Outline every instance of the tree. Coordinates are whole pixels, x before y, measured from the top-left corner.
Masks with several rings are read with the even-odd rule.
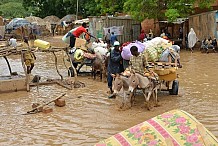
[[[123,12],[123,8],[124,4],[126,1],[127,0],[95,0],[95,1],[97,5],[97,9],[100,9],[101,14],[107,14],[105,13],[111,14],[115,14],[115,12]]]
[[[76,14],[77,8],[77,0],[23,0],[23,4],[25,8],[34,7],[35,9],[34,8],[33,14],[40,17],[44,17],[48,15],[55,15],[61,18],[67,14]],[[106,0],[108,1],[102,0],[79,0],[79,5],[78,14],[81,16],[86,17],[92,15],[97,16],[101,15],[105,15],[106,13],[111,14],[115,14],[115,12],[123,12],[123,8],[124,2],[127,0]]]
[[[0,3],[0,15],[4,16],[6,18],[22,17],[24,17],[30,15],[30,11],[25,10],[23,6],[22,5],[23,0],[1,0]]]
[[[101,11],[99,6],[97,5],[99,4],[94,1],[96,0],[83,0],[84,4],[84,17],[91,16],[100,16],[101,15]]]
[[[23,4],[26,9],[30,7],[34,7],[33,14],[34,15],[38,16],[42,18],[47,16],[50,15],[55,15],[61,18],[67,14],[76,14],[76,0],[23,0]]]
[[[22,7],[22,3],[16,2],[10,2],[0,5],[0,13],[3,17],[8,18],[22,17],[26,17],[26,16],[30,15],[30,12],[25,10],[23,6]]]
[[[132,17],[140,21],[142,21],[146,18],[153,18],[158,20],[161,19],[166,18],[166,16],[169,21],[174,21],[176,18],[181,17],[187,17],[194,9],[194,7],[196,4],[200,6],[200,8],[209,8],[212,2],[213,4],[214,0],[127,0],[124,4],[124,10],[129,13]]]

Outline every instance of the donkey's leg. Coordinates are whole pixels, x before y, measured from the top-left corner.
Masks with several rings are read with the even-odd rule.
[[[162,81],[160,81],[159,86],[159,91],[161,91],[162,87]]]
[[[154,89],[155,95],[155,107],[161,106],[157,103],[160,101],[158,101],[157,90],[158,92],[157,88]]]
[[[93,74],[93,80],[96,80],[96,71],[94,69]]]
[[[134,92],[132,93],[130,93],[130,105],[132,108],[133,104],[133,100]]]
[[[105,68],[103,68],[102,75],[102,81],[106,83],[107,82],[106,77],[106,72]]]
[[[126,97],[125,91],[122,99],[122,103],[120,107],[122,109],[124,107],[125,103],[125,95]]]
[[[135,90],[134,88],[133,92],[131,92],[129,96],[130,96],[130,99],[131,107],[134,105],[135,101],[136,88]]]
[[[151,94],[152,94],[153,90],[150,90],[148,93],[148,95],[146,99],[146,105],[148,110],[152,109],[151,108],[150,102],[149,102]]]
[[[133,93],[129,93],[128,91],[125,91],[126,95],[126,102],[125,103],[128,107],[128,109],[132,107],[132,103]]]
[[[100,70],[100,80],[102,83],[102,70]]]
[[[146,108],[147,107],[148,109],[149,104],[148,106],[149,103],[147,101],[147,97],[145,91],[147,89],[142,89],[143,94],[145,99],[145,104],[144,102]],[[150,110],[149,108],[148,110]]]

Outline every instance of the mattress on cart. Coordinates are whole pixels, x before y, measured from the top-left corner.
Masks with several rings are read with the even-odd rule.
[[[202,146],[206,145],[217,146],[218,144],[218,140],[198,121],[194,117],[188,113],[184,111],[180,110],[174,110],[167,112],[157,116],[144,122],[132,127],[117,134],[111,137],[96,144],[96,146],[164,146],[168,145],[181,146]]]

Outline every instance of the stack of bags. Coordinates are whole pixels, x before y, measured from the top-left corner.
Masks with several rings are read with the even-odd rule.
[[[136,42],[129,43],[125,46],[122,48],[122,50],[121,54],[122,58],[126,60],[130,60],[130,58],[132,55],[130,49],[132,46],[136,46],[138,48],[138,52],[142,53],[143,51],[144,53],[145,48],[145,44],[138,41],[134,41]]]
[[[102,41],[98,42],[93,42],[92,45],[91,49],[96,53],[100,53],[102,55],[106,55],[108,51],[107,47],[107,43],[105,43]]]
[[[144,53],[145,53],[148,58],[147,58],[149,62],[154,62],[158,61],[161,57],[161,56],[165,49],[166,49],[172,46],[171,42],[170,44],[169,41],[164,39],[160,37],[157,37],[149,41],[145,42],[146,50]]]

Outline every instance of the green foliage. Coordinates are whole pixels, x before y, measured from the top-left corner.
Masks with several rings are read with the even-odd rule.
[[[28,9],[30,7],[34,7],[33,14],[33,15],[38,16],[42,18],[43,18],[49,15],[55,15],[61,18],[67,14],[76,14],[76,0],[23,0],[23,4],[26,9]]]
[[[215,2],[215,0],[196,0],[200,8],[210,8],[210,4]]]
[[[10,2],[14,2],[21,3],[24,1],[22,0],[1,0],[0,3],[0,5],[5,4]]]
[[[213,4],[214,0],[127,0],[124,4],[124,8],[125,12],[129,13],[134,18],[140,21],[144,20],[146,18],[151,18],[158,19],[158,20],[167,18],[170,21],[174,21],[176,18],[181,17],[186,17],[193,11],[194,7],[194,5],[198,4],[200,8],[209,8],[212,2]]]
[[[166,18],[170,21],[172,21],[179,17],[185,17],[190,14],[193,10],[193,5],[198,4],[202,8],[209,8],[211,3],[216,0],[78,0],[79,3],[78,14],[83,17],[104,15],[107,13],[113,16],[117,12],[125,12],[130,14],[134,18],[142,22],[145,18],[164,19]],[[49,15],[55,15],[61,18],[68,14],[76,14],[77,8],[77,0],[0,0],[0,15],[1,13],[8,17],[19,17],[23,16],[24,17],[31,14],[41,17],[45,17]],[[21,2],[23,5],[22,7]]]
[[[89,0],[89,2],[86,2],[84,6],[85,14],[85,16],[100,16],[101,14],[100,6],[96,4],[98,3],[95,2],[95,0]]]
[[[30,12],[25,10],[24,7],[23,7],[21,2],[11,2],[3,3],[3,0],[0,6],[0,15],[1,15],[6,18],[24,17],[28,16],[29,14],[30,16]]]
[[[125,2],[127,1],[125,0],[95,0],[95,1],[97,5],[97,9],[99,9],[101,13],[102,15],[103,13],[103,15],[107,13],[110,14],[115,14],[115,12],[123,12],[124,1]]]
[[[166,9],[165,15],[168,19],[169,22],[172,22],[176,20],[180,15],[177,9],[168,9],[167,11]]]
[[[134,18],[140,21],[142,21],[146,18],[159,18],[163,16],[163,15],[164,14],[160,13],[161,9],[162,9],[158,3],[158,0],[127,0],[124,4],[124,10],[128,13]]]
[[[34,7],[33,15],[35,15],[40,17],[44,17],[50,15],[55,15],[61,18],[66,15],[69,14],[76,14],[77,7],[77,0],[23,0],[23,4],[25,8]],[[123,8],[124,2],[127,0],[106,0],[108,1],[102,0],[78,0],[79,4],[78,14],[84,17],[92,15],[93,16],[97,16],[107,14],[105,13],[111,14],[115,14],[115,12],[123,12]]]

